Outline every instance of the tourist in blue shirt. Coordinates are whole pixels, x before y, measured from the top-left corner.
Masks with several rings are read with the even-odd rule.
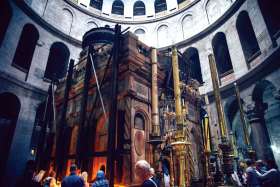
[[[93,184],[92,187],[109,187],[109,183],[107,179],[106,180],[105,175],[103,171],[101,170],[100,169],[97,173],[96,180]]]
[[[71,164],[70,171],[70,175],[64,178],[62,182],[62,187],[84,187],[84,182],[82,178],[77,175],[77,167],[74,163],[72,166]]]

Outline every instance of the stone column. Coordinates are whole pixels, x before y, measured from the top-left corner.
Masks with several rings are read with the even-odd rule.
[[[265,103],[259,102],[255,102],[255,104],[253,105],[248,106],[248,111],[247,111],[249,122],[251,127],[251,131],[252,143],[256,152],[257,159],[268,160],[274,160],[274,156],[270,146],[271,144],[268,133],[265,123],[264,114],[265,116],[265,111],[267,108],[267,104]]]
[[[158,92],[157,75],[158,77],[157,70],[157,50],[154,48],[152,48],[151,51],[152,73],[152,135],[155,136],[160,136],[159,116],[158,105]]]

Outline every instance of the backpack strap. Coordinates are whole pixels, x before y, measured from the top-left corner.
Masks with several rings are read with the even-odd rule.
[[[153,183],[155,187],[158,187],[155,181],[150,178],[148,179]]]

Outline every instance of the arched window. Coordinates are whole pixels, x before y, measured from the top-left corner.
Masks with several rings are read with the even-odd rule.
[[[145,31],[142,29],[138,29],[134,31],[134,35],[135,34],[138,36],[139,40],[144,41],[145,39]]]
[[[193,33],[193,29],[195,28],[194,19],[193,21],[193,16],[191,15],[186,15],[182,20],[182,25],[183,35],[185,39],[190,37]]]
[[[0,109],[0,154],[1,152],[0,161],[0,168],[3,172],[4,171],[8,157],[9,152],[13,137],[18,118],[19,113],[21,106],[19,99],[13,94],[9,93],[3,93],[1,94],[0,95],[0,104],[1,102]]]
[[[168,45],[169,41],[168,36],[169,38],[168,33],[168,26],[166,25],[162,25],[158,28],[157,33],[157,37],[158,47],[162,47]]]
[[[58,79],[60,79],[64,77],[67,71],[67,67],[70,54],[69,50],[66,45],[60,42],[56,42],[51,46],[47,64],[44,77],[51,80]]]
[[[103,0],[91,0],[90,2],[90,6],[91,6],[96,9],[101,10],[102,10]]]
[[[137,1],[134,3],[133,14],[135,16],[145,15],[146,13],[145,8],[145,4],[141,1]]]
[[[280,36],[280,13],[279,9],[280,5],[280,1],[270,0],[258,0],[259,6],[263,15],[265,21],[270,34],[274,40],[275,39]]]
[[[184,52],[183,57],[185,60],[187,64],[187,70],[185,71],[189,71],[189,76],[193,79],[197,80],[198,82],[202,84],[203,83],[201,69],[200,62],[199,58],[198,51],[196,48],[190,47]]]
[[[155,12],[156,13],[161,12],[167,10],[167,7],[166,0],[155,0],[154,4]]]
[[[124,5],[122,1],[120,0],[115,0],[112,5],[112,9],[111,13],[114,14],[120,15],[124,15]]]
[[[178,5],[179,4],[187,0],[177,0]]]
[[[229,52],[228,47],[226,40],[225,34],[221,32],[218,32],[214,37],[212,41],[212,45],[216,62],[219,77],[222,77],[229,74],[233,72],[233,69],[231,60]]]
[[[145,34],[145,31],[142,29],[137,29],[137,31],[136,29],[134,33],[137,35]]]
[[[0,28],[0,45],[2,44],[4,37],[10,21],[12,16],[12,10],[9,4],[6,0],[2,0],[0,4],[0,10],[1,14],[0,19],[0,23],[1,27]]]
[[[207,18],[210,24],[214,22],[224,14],[228,9],[231,5],[231,1],[219,0],[207,0],[206,7],[205,6],[206,10]]]
[[[22,70],[23,71],[28,72],[32,61],[33,55],[37,42],[39,38],[39,33],[35,26],[31,24],[26,24],[23,28],[18,44],[13,61],[13,65]]]
[[[60,27],[61,31],[62,31],[67,34],[69,35],[71,32],[71,30],[73,26],[73,22],[74,18],[73,13],[71,10],[72,9],[67,8],[63,8],[62,11],[61,18],[58,24],[59,24],[58,26]]]
[[[137,112],[134,118],[134,126],[136,129],[145,130],[145,120],[142,114],[138,113]]]
[[[260,52],[260,50],[251,22],[247,12],[246,11],[242,11],[238,16],[236,25],[238,33],[243,51],[246,61],[249,62]]]

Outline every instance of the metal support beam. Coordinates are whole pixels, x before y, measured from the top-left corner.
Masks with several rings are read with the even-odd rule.
[[[60,125],[58,128],[58,133],[56,145],[56,153],[57,171],[57,175],[60,176],[61,175],[63,170],[63,166],[65,165],[65,155],[66,155],[68,150],[68,146],[65,146],[65,133],[67,124],[66,123],[66,117],[67,109],[69,98],[69,94],[71,89],[73,73],[74,61],[72,58],[69,65],[68,72],[66,82],[66,87],[65,87],[63,103],[61,119],[59,125]]]
[[[115,156],[115,150],[116,146],[115,143],[116,135],[117,115],[117,102],[118,86],[118,82],[119,56],[120,38],[121,26],[117,24],[115,27],[115,35],[113,47],[113,52],[112,73],[112,77],[111,96],[111,100],[109,113],[110,117],[109,120],[109,124],[108,131],[109,129],[108,143],[108,147],[107,166],[106,173],[109,179],[109,186],[112,187],[114,186]]]

